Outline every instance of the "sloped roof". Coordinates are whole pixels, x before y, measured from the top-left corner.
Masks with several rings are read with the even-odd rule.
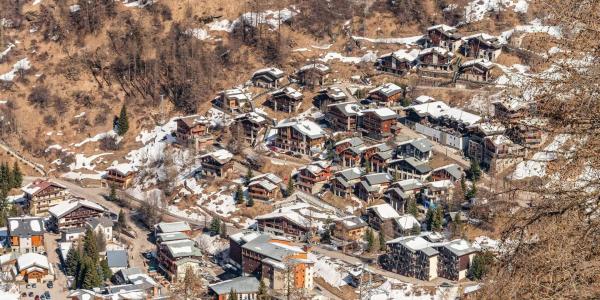
[[[86,200],[71,200],[69,201],[64,201],[54,206],[49,209],[49,213],[56,218],[59,219],[71,212],[81,207],[85,207],[86,208],[91,209],[102,212],[106,211],[106,209],[97,203]]]
[[[107,262],[109,267],[112,268],[126,268],[128,265],[128,254],[126,250],[107,250],[106,253]]]
[[[106,228],[111,227],[112,227],[114,223],[110,218],[106,217],[97,217],[95,218],[94,218],[87,220],[87,223],[93,228],[95,228],[101,225]]]
[[[20,255],[17,259],[17,265],[19,271],[32,267],[37,267],[45,269],[50,269],[48,259],[46,256],[36,253],[26,253]]]
[[[385,120],[396,119],[400,116],[394,112],[394,111],[386,107],[382,107],[384,108],[380,108],[363,110],[363,114],[372,112],[373,113],[377,115],[380,119]]]
[[[177,222],[161,222],[156,225],[156,227],[160,232],[165,233],[181,232],[185,231],[189,231],[192,229],[191,228],[187,222],[183,221],[179,221]]]
[[[225,295],[229,294],[232,290],[240,294],[248,294],[257,293],[259,288],[260,282],[255,277],[249,276],[247,277],[243,276],[228,280],[227,280],[212,284],[208,286],[212,291],[218,295]]]
[[[296,100],[301,100],[303,97],[302,93],[291,87],[287,87],[271,92],[270,95],[274,96],[283,95]]]
[[[349,102],[343,102],[339,103],[329,104],[328,107],[335,107],[346,116],[350,117],[358,115],[362,115],[362,112],[359,104],[355,102],[351,101]]]
[[[283,77],[285,73],[281,70],[277,68],[273,67],[268,67],[270,68],[266,68],[260,69],[254,72],[252,76],[253,78],[262,75],[266,74],[267,75],[273,79],[278,79]]]
[[[317,124],[309,120],[304,119],[298,120],[284,119],[276,125],[277,129],[288,127],[292,127],[301,133],[310,137],[311,138],[319,138],[325,136],[325,133],[321,127]]]
[[[28,237],[34,235],[42,235],[45,231],[43,219],[40,217],[22,216],[24,217],[13,217],[7,219],[8,223],[8,231],[11,236]]]
[[[383,203],[383,204],[376,205],[368,207],[367,209],[372,211],[382,220],[395,219],[401,216],[398,213],[391,205],[387,203]]]
[[[418,221],[413,215],[409,214],[405,214],[395,219],[395,220],[398,226],[403,230],[408,230],[412,229],[415,225],[420,227],[420,223]]]
[[[369,91],[369,94],[376,93],[380,93],[388,97],[396,94],[402,92],[402,88],[393,83],[384,83],[384,84],[373,89]]]
[[[285,211],[278,209],[272,212],[262,215],[255,218],[256,220],[260,220],[276,218],[283,218],[301,227],[306,228],[310,227],[310,222],[304,217],[295,211]]]
[[[200,158],[211,157],[215,160],[219,162],[220,164],[224,164],[228,162],[233,158],[233,154],[227,150],[225,149],[219,149],[219,150],[202,155]]]
[[[26,186],[22,188],[22,191],[27,194],[34,196],[46,189],[50,187],[56,187],[62,189],[67,189],[66,187],[60,184],[54,182],[48,181],[41,179],[37,179]]]
[[[429,116],[436,119],[438,118],[445,117],[465,124],[466,125],[472,125],[480,121],[481,117],[477,115],[473,114],[457,108],[450,107],[445,103],[441,101],[434,101],[436,102],[431,102],[409,106],[406,110],[412,110],[421,116]]]

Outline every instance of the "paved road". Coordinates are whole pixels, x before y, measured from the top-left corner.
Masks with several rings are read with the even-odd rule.
[[[53,299],[67,299],[68,290],[66,276],[59,267],[61,263],[59,256],[58,249],[58,241],[60,238],[60,234],[46,233],[44,235],[44,246],[46,250],[49,263],[53,265],[54,271],[55,276],[54,285],[52,289],[47,288],[46,284],[37,284],[36,289],[22,289],[21,292],[25,291],[29,294],[29,291],[33,291],[35,295],[41,295],[44,291],[49,291]]]

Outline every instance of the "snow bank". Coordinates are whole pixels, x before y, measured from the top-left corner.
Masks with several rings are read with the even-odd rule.
[[[210,36],[206,30],[201,28],[192,28],[194,29],[189,29],[185,31],[185,33],[194,37],[200,40],[206,40],[210,38]]]
[[[106,137],[113,137],[118,138],[118,137],[117,133],[113,130],[111,130],[107,132],[100,133],[94,136],[95,137],[88,138],[79,143],[76,144],[72,144],[73,146],[78,148],[90,142],[97,142]]]
[[[521,162],[517,165],[515,170],[512,175],[512,179],[519,180],[531,177],[544,177],[546,174],[547,163],[558,158],[557,152],[568,140],[570,136],[566,134],[561,134],[556,136],[552,142],[543,150],[534,154],[531,160]]]
[[[4,74],[0,75],[0,81],[13,81],[16,76],[17,76],[17,72],[30,69],[31,67],[30,60],[29,62],[28,58],[23,58],[15,63],[10,71]]]
[[[227,19],[222,19],[224,20],[215,21],[212,22],[206,25],[210,31],[221,31],[232,32],[233,30],[233,23]]]
[[[414,44],[420,39],[424,36],[423,35],[419,35],[417,36],[398,38],[370,38],[358,36],[353,36],[351,37],[355,40],[362,40],[367,41],[372,43],[391,44],[402,44],[409,45]]]
[[[344,63],[359,64],[359,63],[368,62],[375,62],[377,59],[377,54],[371,51],[368,51],[366,54],[360,57],[348,57],[336,52],[329,52],[323,57],[318,59],[323,62],[327,62],[331,60],[338,60]]]
[[[9,44],[7,48],[4,51],[0,52],[0,60],[1,60],[15,47],[16,47],[13,43]]]
[[[529,5],[529,0],[473,0],[465,6],[465,21],[468,23],[478,21],[484,19],[486,14],[489,12],[498,12],[508,8],[513,8],[513,11],[521,13],[526,13],[528,9]]]
[[[314,270],[314,275],[320,277],[332,286],[337,288],[348,284],[344,279],[350,274],[344,269],[344,266],[350,267],[344,263],[333,261],[330,257],[324,256],[317,256],[310,254],[311,260],[315,261]]]

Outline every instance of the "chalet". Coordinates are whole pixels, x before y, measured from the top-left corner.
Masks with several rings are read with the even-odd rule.
[[[14,280],[19,281],[24,281],[28,283],[40,283],[52,280],[54,279],[53,269],[49,262],[47,256],[36,253],[25,253],[17,257],[16,267],[15,270],[16,272]]]
[[[417,97],[413,100],[412,104],[416,105],[421,104],[432,102],[435,102],[435,100],[433,97],[425,95],[422,95]]]
[[[451,280],[458,281],[466,278],[467,274],[477,250],[471,246],[471,244],[464,240],[460,239],[449,242],[442,246],[436,248],[439,253],[438,276]]]
[[[26,206],[32,216],[43,216],[47,215],[49,208],[65,200],[70,197],[70,194],[66,187],[57,183],[41,179],[37,179],[21,189],[23,190],[26,203]]]
[[[523,100],[517,99],[510,99],[508,100],[501,100],[492,102],[494,109],[494,117],[504,123],[513,123],[518,120],[521,120],[527,117],[531,114],[532,107],[532,103]]]
[[[254,86],[265,88],[278,88],[279,85],[284,76],[284,72],[278,68],[270,67],[271,68],[266,68],[255,71],[252,76],[251,81]]]
[[[433,47],[441,47],[446,49],[451,52],[459,50],[462,43],[461,36],[456,33],[457,29],[454,27],[443,24],[439,24],[427,28],[427,35],[426,48]]]
[[[214,177],[224,177],[229,171],[233,169],[233,154],[225,149],[219,149],[219,150],[209,153],[200,156],[201,166],[202,166],[201,171],[202,175]]]
[[[463,178],[464,174],[463,169],[459,165],[455,164],[450,164],[445,166],[444,166],[433,169],[431,173],[431,177],[433,181],[444,180],[449,180],[455,183],[459,181]]]
[[[482,161],[480,163],[483,168],[494,170],[496,172],[501,172],[508,167],[521,161],[525,154],[525,150],[523,146],[515,144],[505,135],[496,135],[494,136],[489,136],[484,139],[484,153]]]
[[[365,135],[374,139],[378,139],[378,140],[391,138],[397,130],[397,120],[399,116],[389,108],[379,108],[373,109],[364,110],[360,119],[359,130]]]
[[[86,222],[91,219],[100,217],[107,213],[107,209],[94,202],[80,199],[73,199],[75,200],[65,201],[57,205],[50,208],[49,212],[51,216],[50,223],[52,226],[59,230],[75,227],[82,227],[86,226]]]
[[[405,141],[398,144],[396,151],[396,155],[399,157],[413,157],[421,161],[429,161],[433,156],[433,145],[428,139],[424,138],[418,138]]]
[[[164,299],[169,296],[161,294],[161,289],[159,284],[149,275],[136,268],[127,268],[117,271],[113,277],[116,285],[111,284],[98,288],[94,288],[93,290],[83,289],[71,290],[68,294],[66,299],[72,300],[125,299]]]
[[[216,97],[212,101],[213,105],[228,113],[241,113],[244,107],[250,105],[251,98],[244,90],[235,88],[236,89],[231,89],[222,91],[218,93]]]
[[[229,235],[229,257],[228,262],[240,270],[242,267],[242,246],[246,243],[256,238],[262,234],[258,232],[253,230],[248,229]]]
[[[505,127],[501,124],[491,123],[486,122],[477,124],[467,127],[469,134],[469,138],[467,150],[466,152],[467,156],[481,163],[485,154],[485,141],[486,137],[497,135],[502,135],[506,131]]]
[[[357,128],[358,119],[362,114],[359,104],[355,102],[343,102],[331,104],[327,106],[326,119],[333,131],[355,132]]]
[[[341,166],[346,167],[360,167],[362,162],[362,156],[365,148],[364,144],[360,146],[355,146],[346,148],[339,153],[339,157]]]
[[[285,88],[274,91],[270,93],[265,103],[267,106],[276,111],[280,111],[289,113],[296,112],[299,108],[301,104],[303,99],[303,95],[299,92],[293,88],[289,87],[285,87]]]
[[[393,152],[390,148],[390,150],[378,152],[371,156],[369,160],[366,161],[370,168],[371,172],[376,172],[383,173],[388,171],[388,163],[392,160],[393,156]]]
[[[328,78],[331,71],[329,67],[323,64],[317,63],[312,63],[302,67],[296,72],[296,76],[300,84],[311,87],[324,85],[327,81]]]
[[[495,80],[502,72],[497,65],[487,60],[481,59],[475,59],[464,63],[460,66],[459,79],[478,83],[489,83]]]
[[[108,266],[113,273],[115,273],[121,270],[125,269],[129,267],[128,254],[127,250],[121,249],[115,250],[106,250],[106,258]]]
[[[450,107],[442,101],[436,101],[410,106],[405,109],[406,116],[404,119],[405,125],[439,143],[461,150],[466,150],[468,137],[468,131],[467,127],[475,124],[481,122],[481,117],[457,108]]]
[[[316,161],[304,167],[298,169],[298,173],[296,177],[296,187],[300,190],[311,194],[315,194],[321,191],[325,183],[329,182],[330,177],[332,176],[331,167],[330,163],[326,161]]]
[[[274,174],[270,173],[265,173],[251,178],[248,184],[248,194],[254,199],[265,201],[270,201],[276,199],[282,198],[281,188],[281,184],[283,183],[283,180]]]
[[[256,277],[248,276],[242,276],[208,285],[208,294],[216,300],[232,300],[230,297],[231,293],[235,293],[236,297],[235,299],[246,300],[251,300],[258,299],[258,295],[260,283]]]
[[[161,234],[170,234],[181,233],[187,236],[187,237],[191,237],[192,233],[192,229],[188,223],[184,221],[178,221],[176,222],[161,222],[155,225],[154,232],[157,237]],[[171,237],[169,240],[173,240]]]
[[[436,203],[445,202],[451,199],[453,194],[454,184],[451,180],[440,180],[438,181],[432,181],[426,183],[425,196],[430,203]]]
[[[384,143],[380,143],[378,144],[367,146],[363,146],[362,149],[363,160],[367,161],[371,160],[374,155],[378,153],[383,152],[393,151],[393,150],[388,144]]]
[[[7,218],[8,230],[8,238],[12,252],[21,253],[40,253],[45,251],[44,240],[44,234],[45,230],[44,226],[44,222],[42,218],[38,217],[22,216],[24,217],[13,217]]]
[[[308,120],[302,120],[284,119],[276,125],[277,135],[274,142],[274,146],[281,149],[307,155],[312,155],[321,152],[324,146],[325,140],[325,133],[320,126],[313,122]]]
[[[113,186],[120,189],[126,189],[132,186],[134,180],[137,173],[137,169],[130,164],[124,163],[113,165],[106,169],[106,173],[103,178],[102,183],[103,187],[109,187]]]
[[[204,117],[196,115],[184,117],[175,120],[177,127],[174,134],[176,139],[177,143],[181,145],[186,145],[195,144],[196,139],[200,138],[204,136],[208,135],[209,123],[208,119]]]
[[[314,262],[309,259],[307,250],[291,245],[290,241],[279,238],[274,238],[266,234],[262,234],[244,243],[242,247],[242,275],[254,275],[264,282],[268,288],[276,292],[283,292],[291,286],[297,289],[304,289],[311,290],[314,286],[313,278],[314,276]]]
[[[416,51],[409,51],[402,49],[397,51],[380,56],[377,60],[376,65],[377,70],[384,72],[395,74],[401,76],[405,75],[409,72],[413,65],[416,58]]]
[[[333,194],[339,197],[346,198],[350,198],[353,193],[355,184],[360,183],[360,179],[362,174],[361,170],[357,167],[346,169],[335,173],[331,182],[331,188]]]
[[[396,219],[400,217],[397,211],[392,208],[389,204],[386,203],[377,205],[367,207],[367,219],[370,226],[375,229],[379,231],[383,229],[383,224],[387,222],[393,223]]]
[[[241,131],[244,141],[245,142],[250,145],[255,145],[264,138],[265,134],[268,129],[268,127],[272,125],[272,121],[268,119],[264,116],[255,112],[250,112],[236,116],[234,120],[235,123]]]
[[[352,242],[359,242],[363,240],[367,227],[367,223],[357,216],[349,216],[336,220],[334,223],[332,234],[334,237],[339,239],[343,241]]]
[[[416,232],[420,232],[421,225],[418,221],[413,215],[409,214],[404,214],[394,219],[392,224],[394,229],[394,237],[399,236],[404,236],[412,234]]]
[[[427,162],[420,161],[411,156],[406,158],[396,159],[389,162],[388,165],[388,173],[392,174],[396,178],[401,180],[408,179],[417,179],[423,181],[430,175],[432,169]]]
[[[369,91],[369,95],[368,98],[376,102],[384,104],[389,106],[399,101],[403,96],[403,89],[395,84],[393,83],[386,83]]]
[[[158,245],[157,255],[158,265],[158,270],[168,279],[173,282],[177,282],[183,280],[185,277],[186,270],[191,269],[197,273],[200,271],[200,264],[202,260],[202,252],[191,239],[187,239],[183,240],[179,240],[164,242]]]
[[[507,132],[507,136],[518,144],[526,148],[538,148],[542,143],[543,133],[542,128],[547,124],[546,120],[538,118],[524,118],[512,124]]]
[[[352,147],[359,147],[363,145],[364,145],[364,141],[361,138],[357,137],[350,137],[352,138],[347,138],[339,141],[334,144],[334,149],[335,153],[339,155],[340,154],[345,150]]]
[[[357,183],[355,188],[358,196],[360,199],[368,203],[372,203],[382,198],[384,192],[391,183],[393,179],[388,173],[372,173],[364,176],[360,183]]]
[[[420,51],[417,57],[417,67],[419,74],[432,77],[451,77],[454,71],[453,58],[454,60],[455,54],[451,52],[444,48],[440,47],[432,47]]]
[[[98,236],[102,235],[106,241],[112,241],[113,235],[113,228],[114,222],[110,218],[102,216],[102,217],[93,218],[89,219],[86,223],[87,227],[91,229]]]
[[[325,109],[330,105],[335,103],[348,102],[348,97],[346,93],[339,87],[335,87],[331,86],[324,89],[320,90],[314,98],[316,102],[315,105],[322,110],[327,110]]]
[[[295,211],[285,211],[281,209],[277,209],[276,211],[256,217],[259,231],[270,234],[274,236],[281,236],[283,237],[301,241],[305,240],[311,229],[311,222]]]
[[[463,42],[461,49],[462,54],[467,57],[470,57],[476,59],[484,59],[490,61],[495,61],[499,56],[501,54],[502,46],[498,41],[498,38],[484,33],[480,33],[468,36],[462,38]]]
[[[388,263],[384,264],[388,270],[402,275],[416,278],[422,280],[432,280],[438,277],[439,252],[430,245],[432,244],[420,236],[408,236],[397,238],[386,243],[388,247]]]
[[[406,205],[410,199],[417,200],[417,195],[420,194],[425,185],[421,181],[414,179],[408,179],[393,183],[384,193],[384,200],[394,208],[398,213],[404,214],[406,210]]]

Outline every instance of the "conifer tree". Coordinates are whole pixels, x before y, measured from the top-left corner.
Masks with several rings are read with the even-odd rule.
[[[117,121],[117,134],[121,136],[122,136],[128,131],[129,127],[128,117],[126,107],[127,106],[123,105],[120,112],[119,117]]]
[[[13,184],[12,188],[19,188],[22,186],[23,176],[22,172],[21,171],[17,162],[15,160],[14,166],[12,171],[13,175],[12,174]]]
[[[119,212],[118,216],[117,227],[120,229],[127,229],[128,227],[127,220],[123,210],[121,209]]]
[[[110,192],[108,198],[109,201],[115,202],[119,199],[118,198],[116,190],[116,186],[113,184],[111,184],[110,187]]]
[[[286,190],[287,196],[291,196],[293,194],[294,190],[294,184],[293,179],[291,173],[290,175],[287,184]]]
[[[470,163],[470,165],[469,172],[468,172],[471,179],[474,183],[480,179],[482,172],[479,165],[479,161],[475,159],[472,159]]]
[[[214,234],[219,234],[221,227],[221,222],[219,218],[213,218],[210,225],[210,231]]]
[[[433,227],[434,211],[434,209],[430,207],[427,211],[426,216],[427,231],[428,230],[430,230],[431,231]]]
[[[442,208],[438,206],[434,211],[433,213],[432,230],[435,231],[442,231],[443,227],[443,210]]]
[[[253,207],[254,206],[254,202],[253,198],[249,193],[247,197],[247,201],[246,205],[249,207]]]
[[[247,171],[245,178],[246,184],[247,186],[250,182],[251,178],[253,178],[254,177],[252,169],[248,167],[247,170]]]
[[[97,242],[94,232],[90,229],[88,228],[86,231],[84,238],[83,249],[84,252],[86,257],[90,257],[94,263],[96,265],[99,261],[99,254]]]
[[[411,232],[413,235],[417,235],[420,234],[421,230],[420,226],[416,224],[414,224],[411,230]]]
[[[415,218],[418,217],[418,210],[416,200],[412,198],[411,197],[408,201],[407,208],[407,212],[415,217]]]
[[[370,228],[368,228],[365,234],[365,239],[367,243],[367,251],[372,252],[374,249],[375,240],[373,230]]]
[[[81,257],[79,252],[75,247],[71,247],[68,252],[65,264],[65,270],[68,276],[74,276],[77,274],[78,266],[80,265],[81,261]]]
[[[238,185],[236,189],[235,200],[236,204],[243,204],[244,202],[243,191],[240,185]]]
[[[225,222],[221,222],[220,229],[220,234],[221,238],[227,238],[227,227]]]
[[[107,259],[105,259],[101,261],[101,266],[103,278],[105,280],[107,280],[111,278],[113,274],[112,273],[111,269],[110,269],[108,264]]]
[[[381,232],[380,230],[379,235],[379,247],[381,251],[385,251],[386,249],[386,242],[385,237],[382,230]]]

